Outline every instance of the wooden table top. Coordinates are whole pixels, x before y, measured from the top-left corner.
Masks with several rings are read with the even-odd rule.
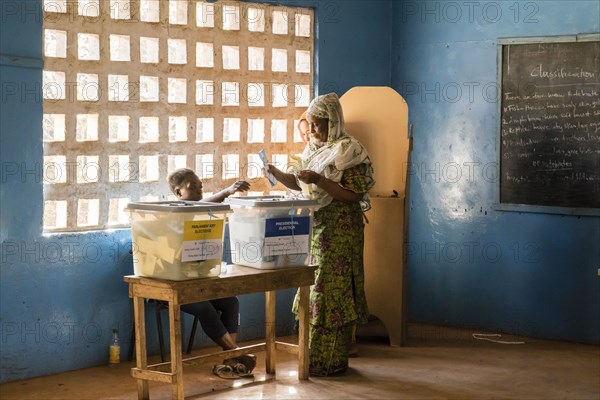
[[[178,281],[160,279],[131,275],[123,277],[124,281],[130,284],[130,297],[136,296],[168,301],[174,301],[180,304],[187,304],[193,302],[209,300],[237,295],[276,290],[296,287],[309,286],[314,283],[314,272],[317,266],[307,266],[270,269],[260,269],[236,265],[227,265],[227,273],[216,277],[202,278]]]

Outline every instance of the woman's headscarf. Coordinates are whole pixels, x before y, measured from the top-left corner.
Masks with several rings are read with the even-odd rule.
[[[311,136],[309,142],[304,151],[301,158],[300,169],[307,169],[318,173],[340,184],[344,170],[351,168],[360,164],[366,164],[367,168],[365,169],[367,185],[370,189],[374,184],[372,164],[369,156],[366,150],[359,141],[346,133],[342,108],[336,93],[330,93],[315,98],[308,107],[307,113],[318,118],[328,119],[328,136],[326,144],[316,140]],[[312,184],[306,184],[298,180],[297,181],[302,190],[303,194],[307,197],[319,200],[320,206],[325,206],[332,202],[332,197],[324,190]],[[370,208],[370,201],[366,192],[361,202],[361,206],[364,212]]]

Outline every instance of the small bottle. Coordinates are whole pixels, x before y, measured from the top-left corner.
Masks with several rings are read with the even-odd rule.
[[[113,367],[120,363],[120,343],[118,335],[118,330],[113,328],[112,333],[112,339],[110,347],[109,358],[109,364],[112,368]]]

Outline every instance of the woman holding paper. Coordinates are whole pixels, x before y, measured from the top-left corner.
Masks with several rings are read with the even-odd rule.
[[[299,191],[306,197],[319,200],[320,207],[315,213],[311,247],[314,264],[318,267],[310,294],[310,374],[318,376],[325,376],[346,371],[348,367],[348,349],[355,324],[366,322],[368,313],[364,289],[363,251],[364,235],[363,212],[370,208],[368,192],[374,184],[372,163],[367,152],[358,141],[346,133],[341,105],[335,92],[313,99],[307,111],[306,120],[308,124],[310,137],[299,163],[291,168],[291,173],[286,173],[269,164],[265,171],[273,174],[276,179],[292,190]],[[297,312],[297,301],[294,301],[294,312]]]

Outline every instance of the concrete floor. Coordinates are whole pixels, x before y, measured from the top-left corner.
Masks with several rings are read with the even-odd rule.
[[[466,399],[557,399],[600,400],[600,347],[596,346],[543,340],[503,335],[499,340],[511,342],[521,341],[525,344],[501,344],[472,338],[473,331],[426,325],[410,325],[409,338],[405,347],[390,347],[385,339],[379,336],[360,336],[358,340],[359,356],[350,360],[350,369],[346,375],[332,378],[312,378],[308,381],[298,382],[295,373],[297,363],[292,355],[278,352],[277,379],[258,384],[264,377],[264,354],[257,354],[259,361],[254,380],[223,380],[211,374],[212,363],[201,364],[191,363],[184,368],[186,398],[235,399]],[[117,368],[97,367],[0,385],[0,400],[16,399],[137,399],[136,386],[128,371],[134,362],[123,362]],[[170,388],[162,384],[150,383],[150,395],[151,399],[169,399],[171,394]],[[213,349],[197,349],[194,354],[208,353]]]

